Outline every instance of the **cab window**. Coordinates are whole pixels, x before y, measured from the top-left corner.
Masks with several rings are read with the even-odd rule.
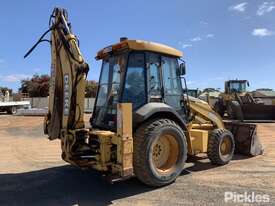
[[[147,67],[149,71],[148,72],[148,85],[149,93],[151,98],[157,98],[161,96],[161,92],[160,73],[160,57],[158,54],[150,53],[147,56]]]
[[[123,102],[127,102],[132,103],[132,105],[134,110],[141,106],[145,104],[146,100],[145,73],[144,64],[145,66],[144,58],[144,54],[142,53],[131,53],[129,56],[128,65],[125,82],[124,90],[122,100]]]
[[[181,80],[179,76],[177,76],[178,68],[179,70],[178,63],[178,62],[176,58],[168,57],[162,57],[162,68],[164,87],[164,92],[165,102],[171,106],[177,109],[181,109],[182,88],[181,84]]]

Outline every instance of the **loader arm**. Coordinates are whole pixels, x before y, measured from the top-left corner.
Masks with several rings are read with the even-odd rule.
[[[214,124],[217,128],[222,129],[224,129],[224,126],[223,121],[219,115],[215,112],[213,110],[209,105],[209,104],[199,99],[193,97],[189,97],[189,103],[192,115],[193,115],[193,122],[191,123],[195,124],[196,123],[203,124],[211,122],[211,124]]]
[[[227,129],[233,134],[235,142],[235,152],[241,154],[255,156],[259,155],[263,153],[263,149],[260,141],[257,135],[257,125],[252,123],[246,123],[238,121],[227,121],[223,122],[222,118],[215,112],[212,109],[207,103],[201,100],[191,97],[189,97],[191,113],[193,116],[193,120],[189,124],[192,129]],[[212,128],[211,124],[215,127]]]

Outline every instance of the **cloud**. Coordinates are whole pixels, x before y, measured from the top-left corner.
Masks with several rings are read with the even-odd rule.
[[[270,36],[274,35],[274,32],[269,30],[265,28],[256,28],[258,29],[254,29],[252,32],[252,35],[255,36],[263,37]]]
[[[229,10],[239,12],[245,12],[246,9],[248,4],[247,2],[245,2],[235,5],[233,5],[229,7]]]
[[[186,44],[181,41],[179,41],[178,44],[179,44],[181,48],[185,49],[186,48],[194,46],[191,44]]]
[[[189,80],[185,83],[188,85],[192,85],[198,83],[195,81]]]
[[[275,9],[275,3],[273,2],[264,2],[258,7],[257,14],[259,16],[261,16],[265,14],[270,12]]]
[[[193,42],[201,41],[202,40],[201,37],[195,37],[189,40]]]
[[[200,24],[203,25],[208,25],[208,22],[204,21],[200,21]]]
[[[198,42],[203,40],[204,39],[198,36],[190,39],[188,40],[191,42],[187,43],[183,43],[182,41],[180,41],[178,43],[180,46],[181,47],[184,49],[190,47],[194,46],[193,45],[192,42]],[[215,35],[210,33],[206,35],[205,34],[205,38],[214,38]]]
[[[208,34],[207,33],[206,38],[214,38],[215,35],[213,34]]]
[[[182,44],[182,47],[183,49],[194,46],[191,44]]]
[[[10,74],[12,75],[0,76],[0,80],[3,80],[1,81],[12,83],[17,82],[23,79],[31,78],[31,75],[23,74]]]
[[[39,68],[34,68],[33,71],[36,72],[40,72],[42,70]]]

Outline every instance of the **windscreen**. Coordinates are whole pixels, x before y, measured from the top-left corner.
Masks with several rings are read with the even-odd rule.
[[[101,128],[112,129],[116,127],[116,118],[117,106],[120,90],[120,84],[122,77],[121,77],[125,69],[126,61],[126,54],[120,54],[122,55],[112,56],[103,60],[101,74],[99,84],[98,92],[93,117],[93,122],[92,120],[93,127],[97,127]]]
[[[233,92],[241,93],[246,91],[246,83],[244,82],[245,83],[235,82],[231,82],[230,85],[230,91]]]

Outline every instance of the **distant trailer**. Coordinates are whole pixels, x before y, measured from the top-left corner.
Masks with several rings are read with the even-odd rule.
[[[17,109],[22,108],[30,108],[30,101],[8,101],[6,102],[0,102],[0,112],[7,112],[9,114],[15,114],[17,113]]]

